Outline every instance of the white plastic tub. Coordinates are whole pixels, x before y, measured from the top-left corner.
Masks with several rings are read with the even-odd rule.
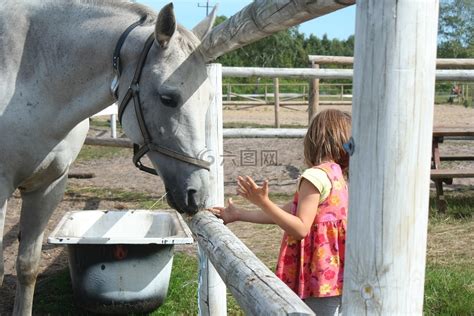
[[[194,242],[190,230],[177,212],[164,210],[155,211],[135,210],[122,210],[118,211],[75,211],[66,213],[48,239],[48,243],[68,245],[69,264],[74,296],[77,304],[90,311],[102,313],[119,313],[144,312],[152,310],[160,306],[166,298],[173,259],[173,248],[175,244],[189,244]]]

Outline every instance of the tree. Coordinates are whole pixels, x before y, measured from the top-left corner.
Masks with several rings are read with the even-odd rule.
[[[441,0],[440,5],[439,25],[438,34],[438,57],[463,58],[474,57],[474,0]]]

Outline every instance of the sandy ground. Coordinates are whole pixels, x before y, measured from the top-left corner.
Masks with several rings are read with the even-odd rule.
[[[231,196],[235,191],[235,178],[239,175],[252,175],[258,182],[265,178],[270,180],[270,191],[276,193],[292,193],[299,174],[304,169],[302,139],[225,139],[224,147],[225,192]],[[74,188],[91,187],[117,189],[145,193],[153,200],[159,199],[165,191],[160,178],[140,172],[132,165],[130,153],[125,150],[124,154],[114,158],[75,163],[71,171],[75,173],[94,173],[95,177],[91,179],[70,179],[69,186]],[[18,192],[8,201],[8,209],[4,233],[5,280],[0,290],[0,315],[10,315],[13,303],[15,280],[14,262],[17,250],[18,222],[21,204]],[[230,224],[231,229],[267,264],[273,265],[279,248],[280,228],[273,227],[243,224]],[[77,196],[66,196],[52,217],[45,233],[45,239],[66,211],[73,210],[94,209],[133,208],[137,206],[132,203],[119,203],[111,200]],[[436,105],[435,110],[435,126],[474,127],[474,110],[454,105]],[[67,257],[64,248],[44,243],[40,270],[39,283],[67,265]],[[274,118],[272,107],[241,110],[229,108],[224,111],[224,122],[240,122],[264,124],[273,124]],[[281,109],[282,124],[304,125],[307,120],[306,112],[301,107],[294,109]],[[441,148],[442,152],[465,153],[474,154],[473,141],[446,141]],[[447,186],[447,190],[466,185],[474,185],[473,179],[454,180],[454,186]],[[193,253],[196,249],[192,246],[178,249]],[[464,164],[457,166],[474,168],[474,163]],[[344,110],[350,111],[350,107],[337,107]]]

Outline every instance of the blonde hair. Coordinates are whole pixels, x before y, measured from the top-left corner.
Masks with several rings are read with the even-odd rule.
[[[347,173],[349,165],[349,156],[342,146],[349,141],[351,130],[351,118],[349,114],[338,110],[329,109],[320,112],[312,119],[304,140],[304,151],[305,163],[310,167],[318,165],[326,161],[331,160],[340,165],[344,173]]]

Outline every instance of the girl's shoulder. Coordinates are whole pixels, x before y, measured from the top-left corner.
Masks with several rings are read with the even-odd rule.
[[[314,168],[309,168],[304,171],[299,179],[297,186],[297,191],[299,191],[302,179],[305,179],[311,183],[319,192],[321,196],[320,202],[328,196],[332,186],[328,174],[323,170],[318,168]]]

